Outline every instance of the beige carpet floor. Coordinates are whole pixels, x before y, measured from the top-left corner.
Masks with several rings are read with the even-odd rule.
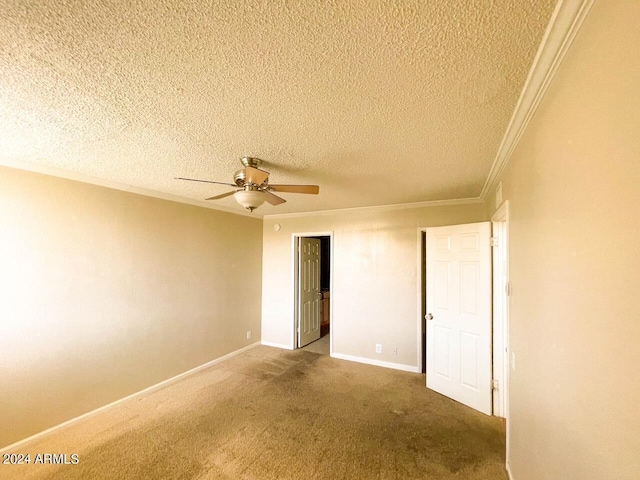
[[[423,375],[404,372],[333,359],[326,355],[303,350],[289,351],[260,346],[143,397],[129,401],[57,431],[21,449],[21,453],[78,453],[78,465],[0,465],[0,479],[429,479],[507,479],[504,469],[504,433],[499,419],[486,416],[426,389]]]

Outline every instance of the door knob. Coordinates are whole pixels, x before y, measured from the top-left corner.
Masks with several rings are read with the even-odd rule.
[[[430,321],[433,320],[434,317],[433,316],[431,313],[429,313],[425,315],[425,319]]]

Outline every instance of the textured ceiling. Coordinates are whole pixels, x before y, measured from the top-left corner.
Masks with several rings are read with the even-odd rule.
[[[24,2],[0,0],[0,162],[26,161],[193,199],[200,199],[226,191],[228,187],[176,181],[176,175],[230,182],[242,155],[262,157],[274,183],[315,183],[321,186],[320,196],[282,194],[289,202],[278,207],[262,206],[256,214],[283,213],[473,197],[479,196],[555,4],[553,0],[419,1],[202,1],[58,1]],[[240,209],[231,196],[217,204]]]

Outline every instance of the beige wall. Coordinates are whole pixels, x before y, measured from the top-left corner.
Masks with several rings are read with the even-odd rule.
[[[292,348],[294,321],[294,301],[292,233],[333,232],[334,246],[331,327],[333,331],[333,351],[339,354],[414,367],[418,367],[418,284],[421,280],[418,268],[418,228],[423,227],[484,221],[487,217],[484,204],[401,209],[366,209],[301,216],[265,218],[263,252],[263,301],[262,340]],[[376,355],[374,346],[378,343],[383,345],[383,352]],[[281,225],[280,231],[273,231],[276,223]],[[392,349],[398,347],[398,354],[393,356]]]
[[[0,168],[0,355],[0,447],[16,441],[260,340],[262,220],[255,219],[7,168]],[[246,340],[246,330],[253,330],[253,339]]]
[[[509,460],[514,480],[602,479],[640,479],[640,223],[638,213],[640,202],[640,2],[628,1],[596,1],[513,157],[503,178],[504,197],[510,201],[511,223],[511,347],[516,356],[516,370],[511,372],[511,452]]]

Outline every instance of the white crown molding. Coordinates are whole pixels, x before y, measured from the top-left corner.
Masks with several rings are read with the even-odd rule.
[[[138,187],[114,181],[91,176],[67,170],[19,160],[4,160],[0,164],[2,166],[66,179],[99,186],[154,198],[201,207],[233,214],[258,218],[258,216],[242,209],[237,210],[232,208],[219,206],[202,200],[191,199],[148,189]]]
[[[450,199],[397,204],[371,206],[355,207],[336,209],[315,211],[264,215],[264,219],[277,219],[303,217],[322,215],[328,215],[340,213],[356,212],[379,211],[399,210],[408,209],[429,207],[442,206],[461,205],[483,203],[483,200],[479,197],[472,198]]]
[[[520,139],[532,118],[565,55],[570,47],[594,0],[560,0],[557,4],[535,58],[513,114],[510,121],[480,196],[483,201],[487,199],[489,192],[493,191],[496,183],[500,177]]]

